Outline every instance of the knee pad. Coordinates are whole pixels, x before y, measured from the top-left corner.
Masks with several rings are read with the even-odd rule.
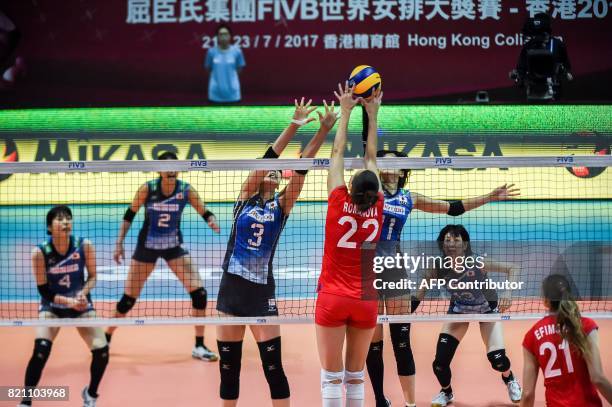
[[[450,384],[452,375],[450,367],[454,355],[459,343],[457,339],[450,335],[446,334],[440,334],[439,337],[436,349],[436,354],[435,359],[432,365],[434,373],[438,379],[439,382],[442,387],[446,387]]]
[[[206,290],[202,287],[201,287],[194,290],[189,293],[192,301],[192,306],[194,309],[203,310],[206,308],[207,302],[207,294]]]
[[[511,365],[509,358],[506,355],[505,349],[501,349],[487,353],[487,357],[490,362],[493,369],[499,372],[504,372],[510,369]]]
[[[281,338],[279,337],[263,342],[257,342],[264,372],[264,374],[269,385],[272,400],[273,399],[284,399],[290,397],[290,391],[287,379],[282,366],[281,345]]]
[[[121,298],[116,307],[117,312],[121,314],[126,314],[132,309],[135,304],[136,300],[136,298],[124,294]]]
[[[33,358],[36,358],[36,360],[44,365],[48,359],[51,351],[52,345],[52,341],[43,338],[35,339],[35,343],[33,353]]]
[[[416,372],[414,359],[410,341],[410,331],[411,325],[408,323],[392,323],[390,326],[391,339],[395,356],[397,367],[398,376],[410,376],[415,375]]]
[[[323,399],[342,399],[342,388],[344,377],[344,371],[336,372],[331,372],[321,368],[321,393]]]
[[[234,342],[217,341],[220,358],[219,364],[220,374],[220,398],[226,400],[234,400],[238,399],[242,352],[242,341]]]
[[[364,376],[365,378],[364,370],[354,372],[346,370],[345,369],[344,380],[346,391],[346,398],[356,400],[363,400],[365,395],[364,384]],[[360,381],[359,383],[348,383],[353,380]]]

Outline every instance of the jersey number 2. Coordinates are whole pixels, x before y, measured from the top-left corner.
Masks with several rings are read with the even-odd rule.
[[[550,357],[544,371],[544,378],[552,378],[557,377],[562,375],[561,369],[553,369],[557,358],[557,350],[554,344],[550,342],[543,342],[540,346],[539,351],[540,355],[544,357],[546,350],[550,350]],[[573,364],[568,343],[567,340],[563,340],[563,342],[559,345],[559,349],[563,351],[565,358],[568,373],[574,372]]]
[[[338,241],[337,247],[353,249],[357,247],[357,243],[349,241],[349,240],[357,231],[358,226],[357,222],[353,217],[349,216],[344,216],[339,219],[338,224],[343,225],[348,222],[351,227]],[[377,234],[379,227],[378,221],[374,219],[368,219],[362,224],[362,228],[367,229],[371,226],[374,226],[374,230],[365,240],[365,242],[369,242],[374,240]]]
[[[168,228],[169,226],[169,222],[171,217],[170,214],[166,213],[161,213],[163,214],[160,214],[158,222],[158,227],[163,227]]]

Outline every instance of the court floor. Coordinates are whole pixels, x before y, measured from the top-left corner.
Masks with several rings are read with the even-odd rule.
[[[99,407],[140,406],[220,406],[218,395],[219,378],[218,364],[198,361],[191,358],[191,348],[193,344],[193,328],[188,326],[138,327],[120,327],[113,337],[110,362],[100,389]],[[456,399],[454,407],[511,406],[506,391],[498,374],[490,368],[476,323],[472,324],[453,361],[453,385]],[[282,330],[284,366],[291,386],[292,406],[320,406],[319,385],[319,366],[313,325],[283,325]],[[69,402],[36,402],[34,406],[81,406],[80,391],[88,383],[90,354],[74,328],[63,328],[56,340],[40,384],[69,386],[71,394]],[[25,369],[32,350],[34,335],[34,328],[0,328],[2,351],[0,367],[0,385],[21,385]],[[430,367],[441,323],[422,323],[413,325],[412,340],[417,370],[417,406],[426,406],[439,387]],[[257,348],[250,334],[245,341],[242,369],[240,406],[270,406],[268,387],[262,372]],[[534,321],[511,321],[504,323],[506,346],[515,372],[520,379],[522,375],[522,337]],[[395,406],[403,406],[401,391],[395,372],[392,348],[386,330],[385,355],[385,390]],[[602,349],[602,358],[608,378],[612,378],[612,349],[605,345],[612,342],[612,320],[599,320]],[[211,326],[206,329],[206,343],[216,349],[215,328]],[[366,407],[374,405],[369,381],[366,385]],[[544,406],[541,379],[538,385],[536,406]],[[0,406],[17,406],[16,402],[0,401]]]

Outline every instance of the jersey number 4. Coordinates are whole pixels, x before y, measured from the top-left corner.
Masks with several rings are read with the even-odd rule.
[[[64,286],[69,289],[71,284],[70,280],[70,276],[71,275],[67,274],[65,276],[61,278],[58,282],[58,285],[63,286]]]
[[[353,217],[349,216],[344,216],[339,219],[338,224],[343,225],[349,223],[351,227],[338,241],[337,247],[346,248],[352,249],[357,248],[357,243],[348,240],[357,232],[358,227],[358,223]],[[368,229],[373,225],[373,230],[371,234],[365,239],[365,242],[373,241],[376,237],[379,227],[379,222],[375,219],[368,219],[360,226],[364,229]]]
[[[557,350],[554,344],[550,342],[543,342],[540,346],[539,351],[540,355],[545,356],[547,350],[551,351],[550,352],[550,357],[544,371],[544,378],[552,378],[557,377],[562,375],[562,372],[560,368],[556,369],[553,368],[556,362],[557,356]],[[563,341],[559,346],[559,350],[562,350],[565,358],[568,373],[574,372],[573,364],[568,343],[567,340],[563,340]]]

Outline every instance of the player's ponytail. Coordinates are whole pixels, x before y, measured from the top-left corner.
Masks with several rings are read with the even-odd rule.
[[[554,274],[547,277],[543,283],[543,293],[544,297],[550,304],[550,310],[557,313],[557,323],[560,335],[571,344],[575,346],[585,358],[590,356],[590,347],[586,336],[582,327],[582,323],[580,311],[578,305],[571,295],[570,285],[567,279],[563,275]]]

